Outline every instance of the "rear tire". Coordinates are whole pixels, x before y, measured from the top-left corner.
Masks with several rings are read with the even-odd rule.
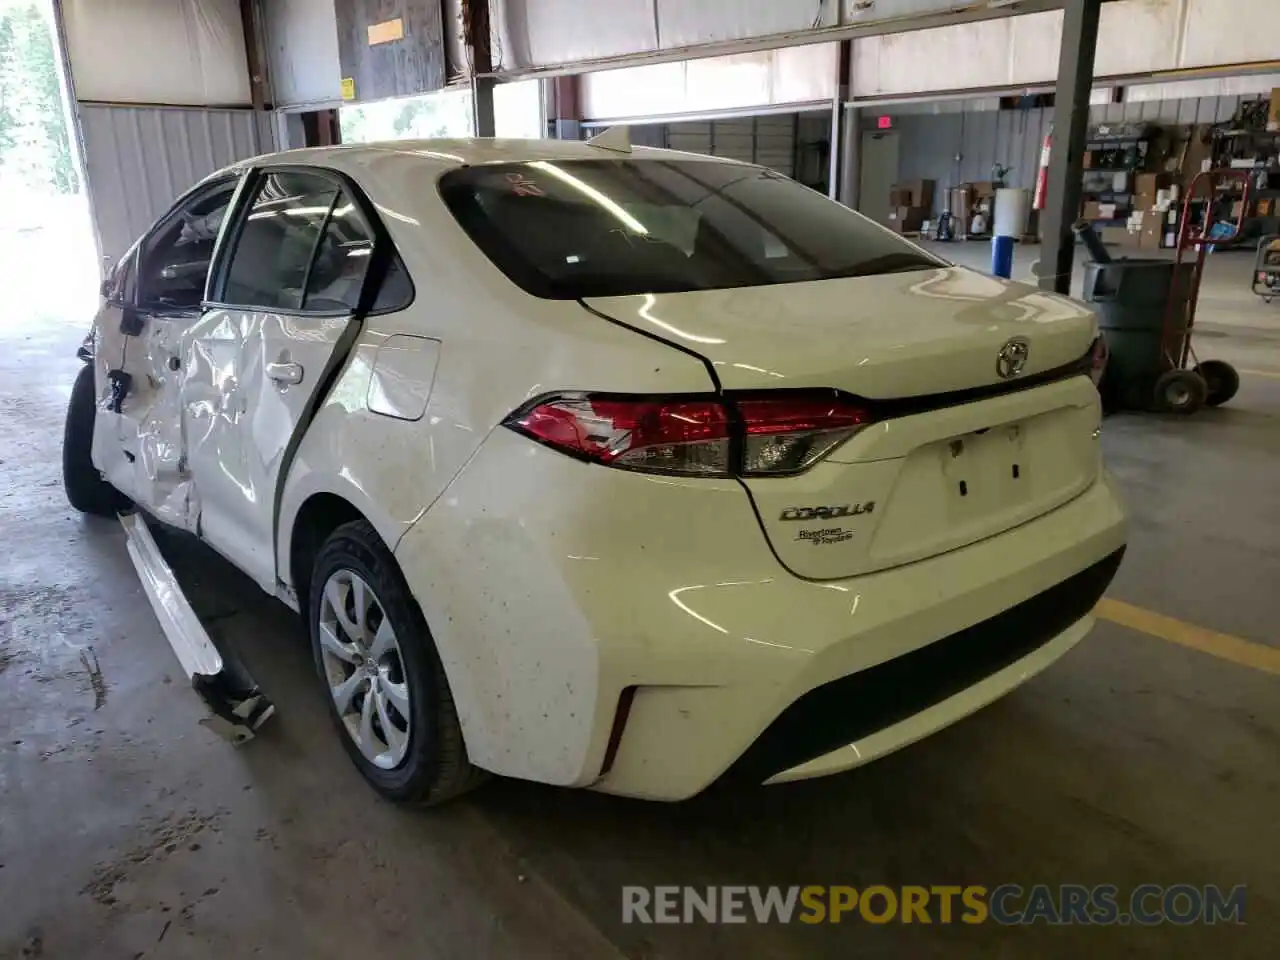
[[[113,516],[130,508],[131,502],[105,480],[92,462],[91,455],[96,411],[94,369],[89,363],[82,367],[73,384],[64,427],[64,439],[62,451],[63,482],[68,500],[73,508],[84,513],[101,516]]]
[[[1240,383],[1239,375],[1233,366],[1221,360],[1207,360],[1197,365],[1194,369],[1205,381],[1207,386],[1206,405],[1215,407],[1227,402],[1235,396],[1238,391]]]
[[[1154,392],[1156,409],[1163,412],[1186,416],[1194,414],[1204,405],[1209,390],[1204,379],[1196,371],[1181,369],[1166,371],[1157,381]]]
[[[436,805],[482,784],[488,773],[470,765],[451,692],[428,626],[391,552],[368,522],[360,520],[341,525],[326,540],[316,557],[311,582],[308,623],[318,674],[331,717],[350,758],[371,786],[386,798],[396,802]],[[343,621],[359,627],[352,633]]]

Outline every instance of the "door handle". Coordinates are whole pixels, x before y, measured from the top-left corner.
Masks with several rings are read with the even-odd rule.
[[[271,379],[279,383],[288,385],[300,383],[303,378],[304,370],[301,364],[294,362],[283,362],[279,361],[266,364],[266,375]]]

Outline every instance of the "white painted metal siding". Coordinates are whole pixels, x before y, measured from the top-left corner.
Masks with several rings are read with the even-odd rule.
[[[237,160],[272,151],[269,117],[244,110],[156,108],[81,104],[79,111],[89,193],[102,255],[114,261],[185,190],[206,175]]]
[[[862,38],[853,41],[852,94],[860,98],[976,88],[1052,83],[1056,77],[1063,14],[1059,10],[1015,17]],[[1103,5],[1095,69],[1097,77],[1121,76],[1187,68],[1260,62],[1280,59],[1280,0],[1121,0]]]
[[[243,27],[237,0],[60,0],[70,67],[78,99],[87,101],[187,105],[248,105],[251,101]]]
[[[1193,67],[1280,59],[1280,0],[1181,0],[1186,6],[1185,21],[1179,38],[1181,44],[1179,66]]]
[[[341,99],[341,77],[334,0],[269,0],[262,4],[269,73],[275,105],[282,108],[331,103]]]
[[[490,0],[497,63],[502,71],[565,65],[607,58],[653,54],[710,44],[727,44],[769,38],[772,44],[793,43],[812,31],[842,24],[861,27],[903,23],[920,17],[949,12],[961,16],[977,12],[990,15],[990,0],[595,0],[589,4],[576,0]]]
[[[638,66],[584,74],[581,79],[582,111],[587,120],[657,117],[734,110],[743,111],[781,105],[829,101],[835,94],[836,44],[819,44],[687,61]]]

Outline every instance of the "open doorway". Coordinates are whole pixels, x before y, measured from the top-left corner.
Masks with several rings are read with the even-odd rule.
[[[70,130],[62,61],[50,0],[0,0],[0,197],[0,262],[4,267],[6,308],[0,315],[0,323],[25,322],[34,319],[54,319],[83,324],[95,301],[99,275],[96,245],[75,142]]]

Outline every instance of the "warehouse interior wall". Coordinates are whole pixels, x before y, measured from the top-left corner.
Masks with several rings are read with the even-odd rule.
[[[900,144],[897,180],[936,179],[935,213],[942,208],[944,188],[967,182],[993,180],[992,168],[997,163],[1010,168],[1005,181],[1010,187],[1034,188],[1042,142],[1052,125],[1053,108],[1000,109],[998,99],[986,98],[931,104],[908,104],[864,110],[863,129],[875,129],[881,116],[889,117]],[[1090,107],[1089,125],[1140,121],[1172,127],[1229,121],[1244,100],[1254,100],[1280,83],[1280,75],[1271,74],[1236,79],[1231,87],[1257,89],[1255,93],[1150,99],[1152,93],[1200,89],[1218,89],[1218,81],[1195,81],[1198,87],[1178,85],[1150,85],[1139,92],[1140,100],[1131,96],[1134,88],[1126,88],[1123,103],[1096,103]]]

